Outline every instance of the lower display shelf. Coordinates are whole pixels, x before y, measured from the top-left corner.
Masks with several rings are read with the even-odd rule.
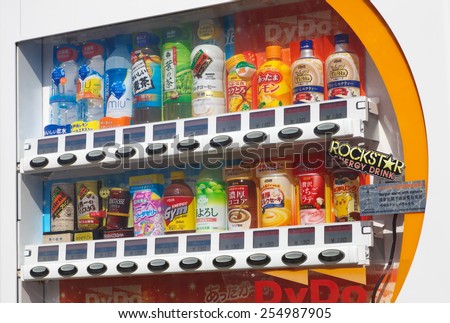
[[[111,240],[98,240],[64,243],[26,246],[24,252],[24,263],[21,269],[21,277],[22,281],[35,280],[56,280],[61,279],[133,275],[253,269],[326,267],[370,264],[370,249],[374,244],[373,222],[369,221],[304,226],[283,227],[220,232],[183,234],[148,237],[123,238]]]

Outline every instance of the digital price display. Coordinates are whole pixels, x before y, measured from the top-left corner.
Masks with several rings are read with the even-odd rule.
[[[205,118],[204,119],[200,119],[190,120],[184,122],[184,135],[185,137],[197,135],[204,135],[208,134],[208,120],[209,119]]]
[[[125,241],[124,248],[124,256],[138,256],[147,255],[147,239],[139,239],[135,240],[129,240]]]
[[[97,242],[95,245],[94,258],[105,258],[116,257],[117,249],[117,245],[116,241],[109,241],[107,242]]]
[[[155,241],[155,254],[167,254],[178,253],[178,245],[179,247],[178,237],[168,237],[166,238],[156,238]]]
[[[123,132],[123,144],[128,144],[132,143],[145,142],[145,127],[138,127],[136,128],[132,128],[124,129]]]
[[[306,106],[301,106],[297,107],[287,108],[284,111],[284,125],[288,125],[302,123],[306,123],[310,122],[311,117],[310,110],[310,106],[308,105]]]
[[[302,228],[293,228],[288,230],[288,246],[290,246],[315,245],[315,228],[313,227],[306,227]]]
[[[96,148],[114,145],[116,140],[116,134],[114,130],[112,130],[108,131],[98,132],[94,133],[94,141],[93,145],[95,149]]]
[[[241,129],[241,115],[239,114],[232,114],[230,115],[217,117],[216,120],[216,133],[224,133],[229,132],[240,131]]]
[[[56,138],[40,139],[38,141],[38,147],[37,152],[39,155],[44,154],[54,153],[58,151],[58,138],[54,137]]]
[[[219,236],[219,250],[233,250],[244,249],[244,232],[231,232],[229,233],[221,233]]]
[[[87,259],[87,243],[79,243],[81,244],[76,244],[66,245],[66,252],[65,259],[68,260],[72,260]]]
[[[326,226],[325,229],[324,243],[327,244],[350,243],[352,242],[352,225],[350,224],[348,225],[342,225]]]
[[[86,149],[86,134],[80,134],[78,135],[65,136],[65,151],[69,151]]]
[[[45,262],[56,261],[58,260],[59,250],[59,246],[55,245],[56,246],[42,246],[38,247],[38,262]]]
[[[187,239],[187,252],[193,252],[210,251],[211,249],[211,237],[208,233],[204,235],[198,235],[188,236]]]
[[[253,234],[253,248],[265,248],[278,247],[279,245],[279,231],[277,230],[266,230],[264,231],[254,231]]]
[[[175,137],[176,135],[176,123],[174,122],[170,122],[172,123],[168,123],[158,124],[153,126],[153,140],[160,140],[171,139]]]
[[[268,110],[266,111],[262,111],[254,112],[250,114],[250,129],[255,129],[273,127],[275,126],[275,110]]]
[[[321,103],[319,108],[320,112],[320,121],[338,119],[347,118],[347,101],[343,101],[333,102]]]

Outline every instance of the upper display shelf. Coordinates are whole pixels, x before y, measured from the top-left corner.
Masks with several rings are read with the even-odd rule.
[[[25,140],[24,149],[24,157],[21,163],[21,173],[42,173],[98,166],[110,168],[126,161],[135,162],[147,160],[150,166],[164,165],[163,161],[171,161],[176,155],[180,161],[197,155],[235,152],[261,146],[277,146],[288,143],[302,144],[311,141],[324,141],[327,134],[331,137],[352,140],[359,144],[363,143],[370,144],[378,141],[377,101],[366,97],[355,97],[349,99],[337,100],[250,111],[206,117],[187,118],[169,121],[78,133],[65,134]]]

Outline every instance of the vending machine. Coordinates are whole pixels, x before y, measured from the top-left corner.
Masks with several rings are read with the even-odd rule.
[[[448,176],[442,165],[445,148],[439,146],[448,123],[448,25],[450,9],[446,1],[435,1],[424,11],[421,1],[352,0],[176,1],[155,5],[136,1],[76,2],[22,0],[16,3],[0,2],[1,111],[0,126],[3,153],[0,159],[0,302],[125,302],[180,303],[349,302],[372,303],[449,301],[450,280],[445,272],[446,230],[450,225],[445,208],[445,187]]]

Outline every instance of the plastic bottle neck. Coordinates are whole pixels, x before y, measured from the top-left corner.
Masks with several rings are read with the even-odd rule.
[[[347,52],[348,50],[348,44],[346,43],[339,43],[341,44],[336,44],[335,47],[335,52]]]
[[[301,56],[301,58],[314,57],[313,50],[311,49],[302,49],[301,52],[300,58]]]

